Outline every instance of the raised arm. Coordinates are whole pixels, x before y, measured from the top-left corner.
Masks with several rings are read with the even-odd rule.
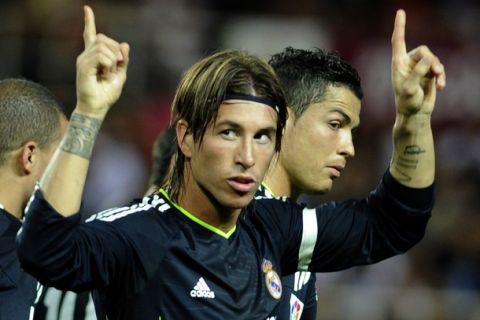
[[[60,145],[40,181],[40,187],[46,200],[62,215],[69,216],[78,212],[94,143],[101,125],[110,107],[116,102],[120,95],[125,82],[129,56],[129,46],[125,43],[120,43],[102,34],[96,34],[94,14],[90,7],[84,6],[85,21],[84,36],[85,49],[77,59],[77,105],[71,117],[67,131]]]
[[[402,10],[397,10],[392,37],[392,63],[391,67],[393,88],[395,97],[396,111],[396,118],[393,130],[393,138],[394,148],[390,168],[390,172],[397,181],[406,186],[414,188],[426,187],[434,183],[435,161],[433,137],[431,127],[431,117],[435,103],[437,90],[441,90],[445,87],[446,79],[444,68],[440,61],[427,46],[420,46],[407,53],[405,39],[406,13]]]

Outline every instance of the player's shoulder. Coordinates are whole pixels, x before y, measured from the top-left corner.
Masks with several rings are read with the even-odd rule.
[[[276,196],[265,184],[261,184],[255,194],[254,198],[254,202],[261,205],[267,206],[279,207],[283,207],[294,206],[299,207],[299,205],[288,197],[286,196]]]
[[[274,200],[273,204],[277,202],[276,201],[288,202],[289,198],[285,196],[275,196],[273,192],[263,183],[262,183],[257,190],[254,197],[254,200],[258,201],[262,201],[262,203],[266,203],[272,201],[270,200]]]
[[[278,197],[273,197],[258,195],[256,195],[252,202],[250,206],[252,208],[256,215],[263,216],[268,220],[273,219],[278,219],[282,220],[287,219],[288,216],[296,216],[303,211],[303,205],[297,203],[288,197],[284,196]]]
[[[99,221],[110,222],[127,219],[137,219],[141,217],[147,217],[161,213],[167,213],[172,210],[172,204],[161,194],[153,194],[140,198],[136,198],[134,199],[124,206],[116,207],[104,210],[89,217],[85,222]]]

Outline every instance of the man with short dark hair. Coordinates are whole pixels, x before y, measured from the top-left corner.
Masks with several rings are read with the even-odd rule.
[[[22,224],[25,206],[33,191],[35,183],[39,180],[58,145],[66,127],[67,121],[62,105],[48,89],[41,85],[25,79],[9,78],[0,81],[0,319],[16,320],[15,319],[27,320],[32,313],[37,294],[38,284],[37,280],[23,271],[18,260],[15,241],[15,237]]]
[[[322,194],[330,191],[334,180],[338,177],[346,164],[347,158],[354,156],[354,148],[352,140],[352,131],[359,125],[360,107],[363,94],[359,76],[355,68],[334,52],[325,52],[320,49],[305,50],[288,47],[281,52],[273,55],[269,61],[278,76],[286,95],[289,116],[283,138],[281,151],[270,167],[257,195],[265,197],[286,196],[296,201],[301,194]],[[317,316],[317,297],[315,284],[316,276],[309,271],[300,271],[282,278],[284,289],[282,300],[279,306],[279,320],[284,319],[316,320]]]

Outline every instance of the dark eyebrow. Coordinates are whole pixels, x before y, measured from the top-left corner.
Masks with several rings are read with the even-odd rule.
[[[351,123],[351,119],[344,111],[340,109],[335,108],[333,109],[332,109],[328,112],[337,113],[338,113],[342,115],[345,119],[345,120],[347,123]]]
[[[349,124],[352,122],[351,118],[342,110],[338,108],[334,108],[329,111],[333,113],[338,113],[344,117],[346,123]],[[358,128],[359,126],[359,124],[353,128],[354,129]]]
[[[272,135],[275,134],[277,129],[274,127],[265,127],[267,128],[263,128],[259,130],[258,130],[257,134],[268,134]]]
[[[226,126],[234,128],[241,128],[241,126],[237,123],[233,121],[229,120],[223,120],[225,121],[217,122],[215,123],[215,127],[224,126]]]

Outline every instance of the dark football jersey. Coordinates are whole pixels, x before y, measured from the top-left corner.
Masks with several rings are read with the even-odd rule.
[[[22,270],[17,256],[15,238],[18,231],[21,227],[21,221],[5,211],[1,206],[0,208],[0,320],[28,320],[30,313],[33,309],[36,296],[38,283],[33,277]]]
[[[33,320],[95,320],[97,319],[93,300],[91,296],[90,292],[83,292],[78,294],[70,291],[61,291],[52,287],[43,287],[38,302],[36,303]]]
[[[315,274],[308,271],[298,271],[293,274],[284,276],[281,279],[283,290],[279,305],[275,311],[277,315],[276,320],[289,320],[294,319],[311,320],[315,320],[317,315],[317,303],[316,280]],[[275,196],[271,190],[264,184],[262,184],[257,191],[255,195],[255,199],[259,200],[263,198],[275,198]]]
[[[17,237],[20,259],[24,268],[43,282],[61,289],[80,290],[97,289],[96,304],[100,315],[104,313],[111,319],[274,319],[278,316],[278,305],[283,292],[281,277],[300,271],[319,272],[341,270],[352,266],[376,262],[409,249],[423,237],[433,204],[433,188],[411,189],[398,184],[387,172],[378,187],[365,199],[326,203],[315,209],[306,208],[286,198],[253,200],[242,212],[235,227],[227,233],[207,224],[170,200],[164,192],[137,200],[124,207],[107,210],[94,215],[85,223],[81,223],[79,215],[64,217],[57,213],[44,198],[40,190],[36,189],[21,231]]]

